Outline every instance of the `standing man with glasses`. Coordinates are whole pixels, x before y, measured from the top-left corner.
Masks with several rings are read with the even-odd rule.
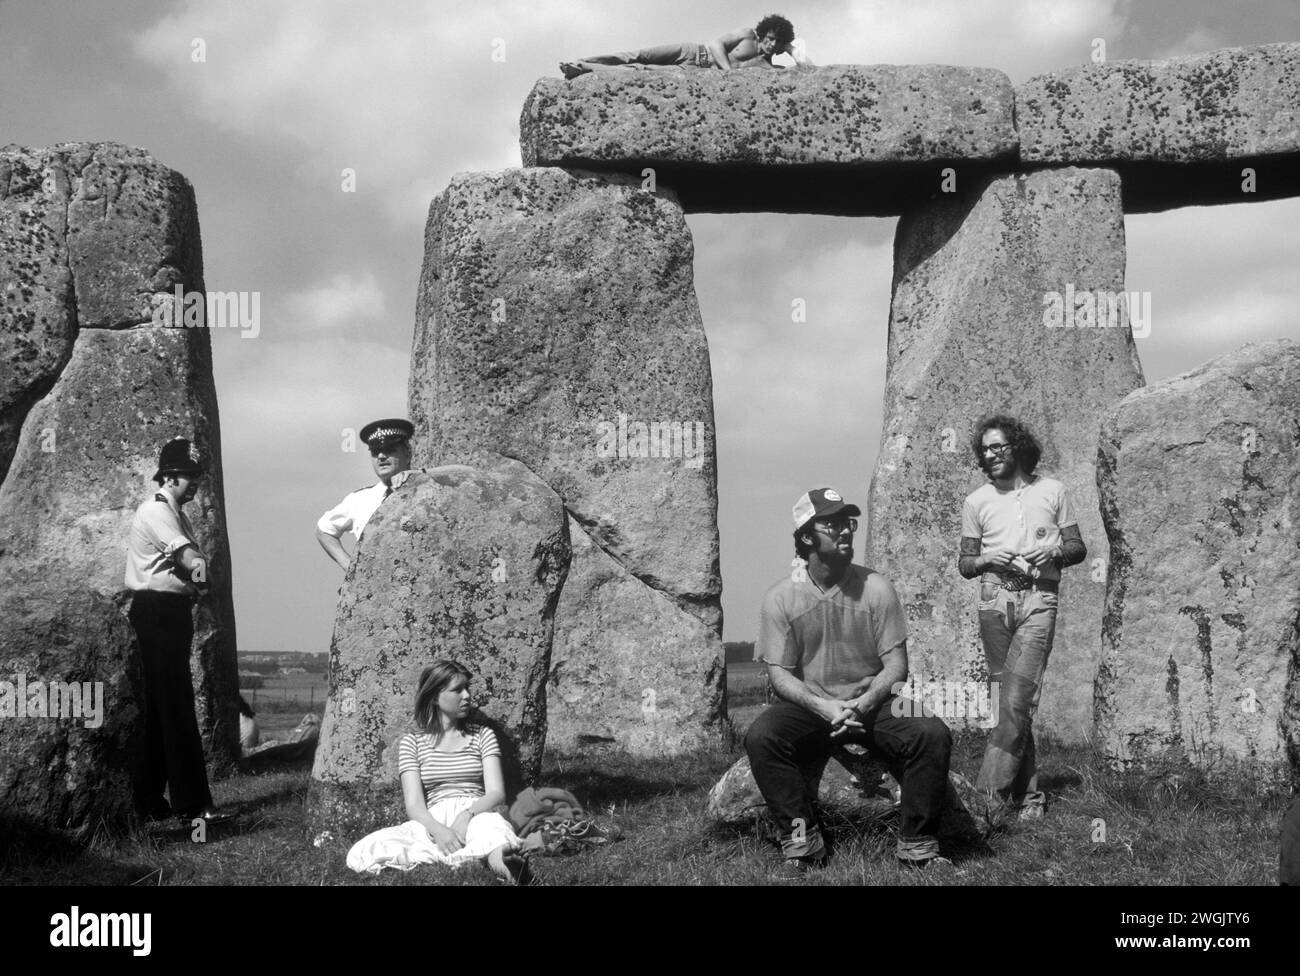
[[[350,532],[358,543],[366,525],[385,498],[401,485],[411,461],[410,439],[414,433],[414,426],[406,419],[386,419],[369,423],[360,431],[360,439],[368,445],[374,470],[380,479],[376,484],[350,492],[337,506],[322,515],[317,524],[316,537],[325,552],[346,572],[350,564],[350,557],[340,540],[344,532]]]
[[[951,738],[947,725],[916,707],[893,708],[896,691],[908,677],[905,614],[892,584],[872,569],[851,564],[859,509],[828,487],[801,495],[793,509],[795,553],[808,564],[769,589],[763,600],[755,660],[765,663],[779,700],[763,709],[744,737],[753,776],[781,833],[784,862],[780,873],[792,877],[822,865],[828,855],[807,779],[821,771],[837,743],[859,742],[887,764],[901,786],[901,823],[896,855],[905,864],[921,866],[940,861],[937,834],[947,789]]]
[[[991,481],[969,495],[964,501],[958,570],[965,579],[980,578],[979,627],[991,681],[999,685],[999,713],[986,750],[977,785],[1008,810],[1018,808],[1020,819],[1041,819],[1046,798],[1038,788],[1032,724],[1054,635],[1061,568],[1082,562],[1087,554],[1066,488],[1059,481],[1033,474],[1043,451],[1029,429],[1013,417],[998,415],[981,419],[970,442],[978,464]]]

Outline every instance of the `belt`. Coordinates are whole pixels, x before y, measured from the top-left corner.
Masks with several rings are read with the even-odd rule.
[[[177,605],[183,604],[187,606],[194,602],[193,595],[176,593],[168,591],[152,590],[132,590],[134,600],[145,603],[165,604],[169,603]]]
[[[999,586],[1010,591],[1017,592],[1028,590],[1052,593],[1058,593],[1059,581],[1039,578],[1032,578],[1019,574],[984,573],[981,578],[981,582],[994,582]]]

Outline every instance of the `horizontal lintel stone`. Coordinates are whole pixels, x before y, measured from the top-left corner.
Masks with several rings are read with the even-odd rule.
[[[1300,43],[1281,43],[1221,50],[1154,61],[1126,60],[1078,65],[1030,79],[1016,89],[1016,112],[1022,165],[1106,166],[1121,172],[1126,212],[1163,210],[1174,206],[1250,202],[1300,195]]]
[[[1013,116],[1014,93],[1008,77],[999,71],[938,65],[837,65],[813,69],[718,71],[683,69],[594,72],[572,80],[542,79],[533,87],[520,117],[523,165],[617,170],[645,178],[645,168],[655,169],[655,181],[671,187],[687,212],[773,211],[894,216],[939,192],[945,165],[957,167],[957,178],[1016,162],[1018,145]]]

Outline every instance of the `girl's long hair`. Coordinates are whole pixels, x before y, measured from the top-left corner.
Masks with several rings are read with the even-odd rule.
[[[438,707],[438,696],[459,678],[468,684],[473,676],[464,666],[453,660],[438,660],[424,669],[419,678],[415,700],[414,719],[421,730],[434,736],[435,746],[441,739],[444,732]],[[463,728],[464,722],[458,719],[455,724],[457,728]]]

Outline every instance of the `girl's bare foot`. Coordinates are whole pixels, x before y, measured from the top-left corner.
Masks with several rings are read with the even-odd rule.
[[[489,867],[501,882],[524,886],[532,884],[532,873],[526,857],[522,854],[503,845],[491,852],[488,857]]]

